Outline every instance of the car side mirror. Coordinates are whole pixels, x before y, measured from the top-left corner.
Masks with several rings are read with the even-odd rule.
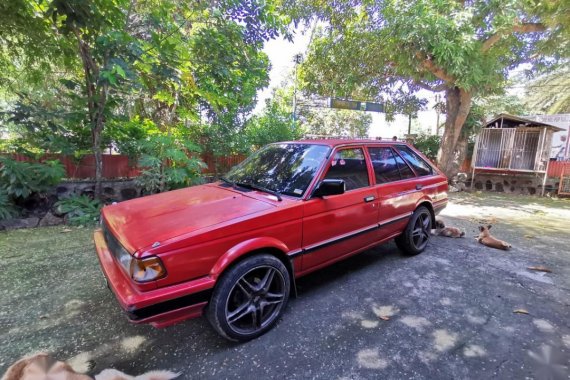
[[[317,187],[313,194],[313,197],[321,197],[326,196],[343,194],[345,191],[345,181],[340,179],[324,179]]]

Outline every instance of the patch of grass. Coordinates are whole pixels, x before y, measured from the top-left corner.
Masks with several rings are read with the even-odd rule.
[[[54,227],[48,227],[0,232],[0,259],[16,257],[22,257],[23,259],[33,261],[47,258],[52,254],[57,253],[58,255],[71,254],[77,249],[93,248],[92,236],[94,230],[90,228],[79,228],[63,226],[56,226]]]

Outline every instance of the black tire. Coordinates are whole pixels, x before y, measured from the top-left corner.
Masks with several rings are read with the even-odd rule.
[[[222,336],[229,340],[241,342],[253,339],[269,331],[281,317],[288,301],[290,290],[290,275],[284,264],[277,258],[268,254],[261,254],[246,258],[231,268],[221,276],[215,288],[207,309],[206,315],[213,328]]]
[[[431,237],[432,216],[429,210],[423,206],[419,206],[412,215],[403,233],[396,238],[395,241],[397,246],[404,254],[412,256],[419,254],[424,251]]]

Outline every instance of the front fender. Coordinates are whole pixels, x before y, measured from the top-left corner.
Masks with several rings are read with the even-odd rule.
[[[277,239],[270,237],[259,237],[244,241],[231,248],[219,258],[211,270],[209,276],[215,279],[231,264],[244,255],[256,250],[271,248],[279,250],[284,253],[290,251],[286,244]]]

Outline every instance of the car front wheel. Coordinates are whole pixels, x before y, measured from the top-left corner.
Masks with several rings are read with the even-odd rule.
[[[395,239],[396,244],[401,251],[408,255],[416,255],[424,251],[429,241],[432,223],[432,219],[430,211],[425,206],[419,206],[412,215],[403,233]]]
[[[270,255],[264,254],[250,257],[238,263],[220,277],[208,306],[207,315],[208,319],[216,331],[225,338],[234,341],[246,341],[258,337],[272,328],[283,313],[289,297],[290,287],[290,278],[286,267],[280,260]]]

